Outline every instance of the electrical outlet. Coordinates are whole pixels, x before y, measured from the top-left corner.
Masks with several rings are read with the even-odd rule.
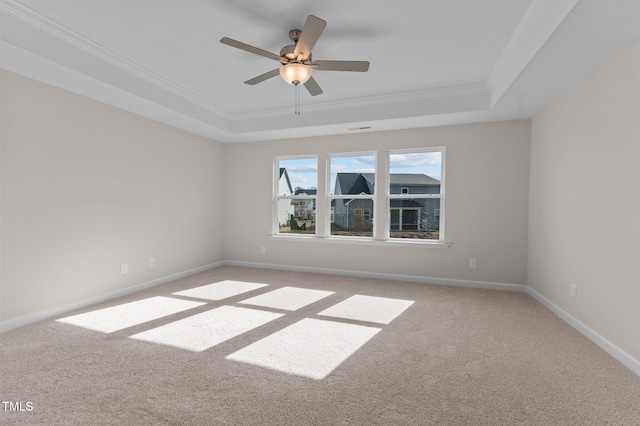
[[[474,258],[470,259],[469,260],[469,268],[471,268],[475,269],[477,266],[476,259],[472,259]]]
[[[151,267],[155,266],[155,259],[153,258],[149,258],[149,267]]]
[[[260,252],[261,254],[265,254],[266,252],[266,248],[265,246],[261,246],[260,248]]]
[[[577,285],[575,283],[571,283],[570,288],[570,293],[571,297],[576,298],[577,289]]]
[[[123,263],[121,266],[121,273],[124,274],[128,273],[128,265],[127,263]]]

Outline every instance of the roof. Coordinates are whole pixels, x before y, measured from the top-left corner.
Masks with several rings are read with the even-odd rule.
[[[337,194],[373,194],[374,185],[373,181],[374,173],[337,173],[336,178],[336,187],[334,193]],[[369,178],[365,177],[369,174]]]
[[[375,173],[337,173],[336,178],[336,183],[335,194],[373,194],[374,190]],[[415,186],[435,186],[440,185],[440,181],[432,177],[425,174],[393,173],[390,176],[390,185]]]
[[[390,175],[391,185],[402,185],[406,186],[419,185],[426,185],[431,186],[436,185],[440,185],[441,182],[438,180],[425,174],[415,174],[395,173]]]
[[[317,189],[315,188],[308,189],[300,188],[296,188],[294,196],[295,195],[303,194],[312,195],[317,195]]]

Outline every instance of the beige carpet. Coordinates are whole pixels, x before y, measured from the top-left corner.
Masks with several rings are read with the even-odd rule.
[[[74,313],[78,314],[156,297],[171,305],[171,298],[194,302],[170,307],[167,315],[112,332],[99,331],[52,319],[1,334],[0,400],[31,403],[32,411],[5,411],[0,405],[0,424],[143,425],[206,425],[229,424],[284,425],[394,424],[495,425],[640,425],[640,378],[526,294],[343,277],[228,267],[223,267]],[[205,299],[174,293],[227,280],[266,285],[218,300]],[[207,344],[207,328],[194,329],[193,317],[219,322],[222,315],[245,315],[246,325],[217,331],[217,341]],[[191,350],[171,345],[183,334],[203,336]],[[307,348],[297,347],[316,333],[332,336],[331,343],[306,341],[314,349],[301,359]],[[306,369],[327,360],[329,368],[305,377]],[[291,358],[297,367],[287,374],[278,363]],[[174,330],[163,342],[148,341],[163,330]],[[308,298],[283,304],[278,295]],[[376,308],[358,309],[371,300]],[[266,351],[272,351],[261,359],[252,358]],[[299,289],[322,290],[308,293]]]

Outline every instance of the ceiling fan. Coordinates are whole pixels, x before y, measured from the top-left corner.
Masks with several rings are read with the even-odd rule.
[[[284,81],[295,86],[303,84],[312,96],[321,95],[323,91],[312,76],[312,70],[323,71],[342,71],[365,72],[369,69],[369,61],[361,61],[312,60],[312,50],[326,26],[327,22],[315,16],[309,15],[302,29],[294,29],[289,32],[289,38],[294,43],[283,47],[278,55],[224,36],[219,42],[227,45],[280,62],[282,66],[253,78],[243,83],[250,85],[254,85],[280,74]]]

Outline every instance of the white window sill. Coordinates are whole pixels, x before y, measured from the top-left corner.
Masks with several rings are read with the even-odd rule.
[[[277,241],[302,242],[340,244],[353,244],[379,246],[415,247],[426,248],[432,248],[447,249],[452,243],[448,242],[429,240],[407,239],[397,239],[377,240],[372,238],[362,237],[348,238],[350,237],[321,237],[310,235],[284,235],[280,234],[270,236],[270,240]]]

